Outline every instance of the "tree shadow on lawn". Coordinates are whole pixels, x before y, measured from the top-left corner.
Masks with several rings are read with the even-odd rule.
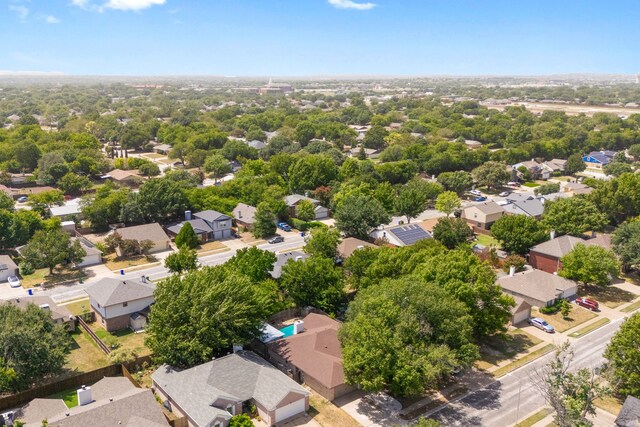
[[[539,343],[539,341],[533,341],[531,336],[523,332],[514,331],[512,334],[497,334],[483,339],[480,345],[480,352],[483,361],[496,365],[505,360],[513,358],[518,354]]]
[[[584,286],[582,293],[588,297],[592,298],[605,305],[610,308],[614,308],[624,303],[633,301],[638,295],[611,285],[603,287],[589,286]],[[622,281],[618,283],[625,282]]]

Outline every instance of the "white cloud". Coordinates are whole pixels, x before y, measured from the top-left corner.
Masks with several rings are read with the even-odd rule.
[[[71,0],[71,4],[78,7],[84,8],[87,6],[88,2],[87,0]]]
[[[347,9],[364,10],[368,10],[372,9],[377,6],[375,3],[371,3],[369,2],[365,3],[361,3],[355,2],[351,0],[328,0],[329,4],[339,9]]]
[[[9,5],[9,10],[10,10],[16,13],[20,20],[21,21],[25,21],[25,20],[29,14],[29,9],[26,7],[21,5],[15,6],[17,5]]]
[[[103,7],[106,8],[121,10],[140,10],[148,8],[155,5],[162,5],[166,3],[166,0],[110,0],[105,3]]]
[[[48,15],[44,17],[45,22],[49,24],[58,24],[61,22],[60,19],[56,18],[57,17],[50,15]]]

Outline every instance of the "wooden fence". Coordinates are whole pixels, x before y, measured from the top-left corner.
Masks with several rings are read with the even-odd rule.
[[[95,333],[88,325],[81,316],[77,316],[78,323],[81,328],[85,330],[102,351],[108,356],[112,352],[106,345]]]
[[[0,397],[0,412],[5,410],[19,407],[27,403],[36,398],[45,398],[57,393],[97,382],[105,377],[124,376],[128,378],[136,387],[141,387],[131,375],[126,365],[115,364],[79,374],[50,383],[34,387],[30,389],[10,395]],[[132,363],[128,365],[129,367],[138,366],[144,363],[151,361],[151,356],[142,356]]]

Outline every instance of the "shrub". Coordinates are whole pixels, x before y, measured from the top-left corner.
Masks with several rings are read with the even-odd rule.
[[[553,305],[545,307],[543,307],[539,309],[540,313],[545,314],[554,314],[561,310],[563,306],[563,301],[566,301],[562,299],[557,301]]]
[[[22,276],[26,276],[34,273],[35,269],[32,264],[27,261],[24,261],[20,263],[20,273]]]
[[[503,264],[503,268],[505,272],[509,272],[511,266],[515,266],[516,272],[521,271],[525,264],[526,264],[526,260],[522,257],[517,255],[510,255],[504,260]]]
[[[137,360],[138,356],[137,352],[133,349],[127,348],[120,348],[113,351],[109,354],[109,359],[111,363],[116,364],[126,364],[131,363]]]
[[[103,339],[102,340],[105,344],[108,347],[112,349],[117,349],[120,345],[116,337],[110,334]]]

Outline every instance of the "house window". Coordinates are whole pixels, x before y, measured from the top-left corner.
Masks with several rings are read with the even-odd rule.
[[[235,406],[231,404],[232,405],[228,405],[226,409],[231,415],[235,415]]]
[[[124,302],[123,305],[123,307],[127,307],[128,306],[128,302]]]
[[[223,222],[219,223],[219,226],[222,228],[226,227],[226,222]]]

